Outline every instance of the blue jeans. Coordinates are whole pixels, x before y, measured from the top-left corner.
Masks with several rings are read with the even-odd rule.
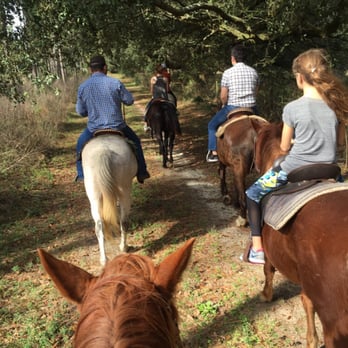
[[[226,105],[220,109],[213,117],[208,124],[208,151],[216,151],[217,147],[217,142],[215,134],[219,126],[227,120],[227,116],[229,112],[235,109],[239,108],[239,106],[230,105]],[[252,108],[255,114],[257,114],[257,112],[256,107]]]
[[[141,144],[139,137],[136,134],[128,125],[121,130],[125,136],[135,144],[137,163],[138,161],[138,168],[137,175],[144,175],[147,171],[146,164]],[[89,140],[93,138],[93,134],[86,128],[82,133],[78,139],[76,148],[77,158],[76,164],[78,177],[82,179],[84,178],[83,173],[81,154],[82,150],[84,146]]]

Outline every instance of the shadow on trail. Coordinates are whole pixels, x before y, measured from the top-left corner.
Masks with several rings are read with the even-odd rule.
[[[194,348],[198,347],[203,348],[215,346],[222,347],[224,343],[232,338],[234,333],[238,330],[239,334],[242,328],[249,331],[248,325],[252,325],[253,320],[262,312],[272,312],[279,305],[276,300],[285,301],[299,295],[300,291],[299,287],[287,281],[283,281],[279,285],[274,287],[274,299],[272,302],[266,303],[261,302],[257,296],[244,301],[230,311],[219,314],[204,325],[187,333],[187,337],[183,342],[183,346],[186,348]],[[244,347],[243,342],[243,337],[241,337],[240,347]],[[285,334],[282,338],[285,341],[289,339]],[[252,342],[250,340],[245,346],[249,347]],[[293,345],[297,346],[300,342],[294,342]],[[286,324],[284,324],[284,332],[286,332]],[[254,342],[256,347],[258,342]],[[247,340],[247,333],[245,338]],[[263,346],[261,342],[258,343]]]
[[[232,207],[223,205],[218,188],[208,182],[205,182],[205,178],[198,175],[194,172],[188,171],[185,176],[173,173],[153,181],[149,180],[145,189],[146,202],[137,203],[135,198],[131,211],[130,220],[133,225],[140,226],[146,226],[157,225],[158,229],[166,231],[162,236],[155,240],[146,242],[146,253],[153,254],[162,249],[164,245],[180,243],[191,237],[197,237],[203,235],[208,231],[217,227],[222,228],[229,225],[233,217],[233,211]],[[215,215],[214,219],[210,218]]]
[[[1,257],[0,274],[9,273],[15,267],[22,269],[26,268],[28,264],[35,264],[39,261],[35,250],[40,247],[45,249],[48,245],[53,247],[58,244],[63,240],[68,240],[74,237],[76,231],[86,230],[90,231],[89,220],[86,219],[85,212],[89,213],[89,207],[83,186],[81,186],[81,192],[75,192],[65,185],[53,185],[52,187],[28,192],[29,191],[2,191],[0,199],[0,204],[5,200],[5,204],[0,206],[1,210],[1,234],[0,243]],[[75,208],[77,203],[83,213],[76,215]],[[76,241],[76,245],[72,245],[69,247],[77,247],[81,245],[81,241]],[[95,237],[94,233],[91,234]]]

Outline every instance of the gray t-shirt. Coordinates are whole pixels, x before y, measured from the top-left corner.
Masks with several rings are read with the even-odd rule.
[[[337,120],[335,113],[323,100],[301,96],[303,97],[291,102],[284,107],[282,118],[283,122],[294,129],[294,143],[289,153],[281,164],[281,168],[288,173],[301,166],[316,163],[334,163],[336,160]]]

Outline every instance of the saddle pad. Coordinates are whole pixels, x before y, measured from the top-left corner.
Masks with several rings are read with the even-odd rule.
[[[309,201],[321,195],[337,191],[348,190],[348,183],[336,183],[326,181],[320,182],[304,190],[288,194],[272,195],[268,200],[263,212],[264,216],[263,215],[264,222],[276,230],[280,229]]]
[[[226,128],[231,124],[248,118],[257,119],[264,122],[268,123],[269,122],[265,119],[259,116],[255,115],[243,115],[245,116],[241,116],[234,118],[230,119],[226,121],[220,126],[219,127],[216,133],[216,137],[219,137],[223,135]]]

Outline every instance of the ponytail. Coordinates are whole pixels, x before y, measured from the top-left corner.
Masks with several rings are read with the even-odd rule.
[[[294,58],[292,69],[295,74],[300,73],[306,81],[306,82],[315,87],[324,100],[335,113],[339,121],[342,121],[348,125],[348,90],[341,80],[333,74],[330,68],[328,56],[325,50],[319,49],[311,49]]]

